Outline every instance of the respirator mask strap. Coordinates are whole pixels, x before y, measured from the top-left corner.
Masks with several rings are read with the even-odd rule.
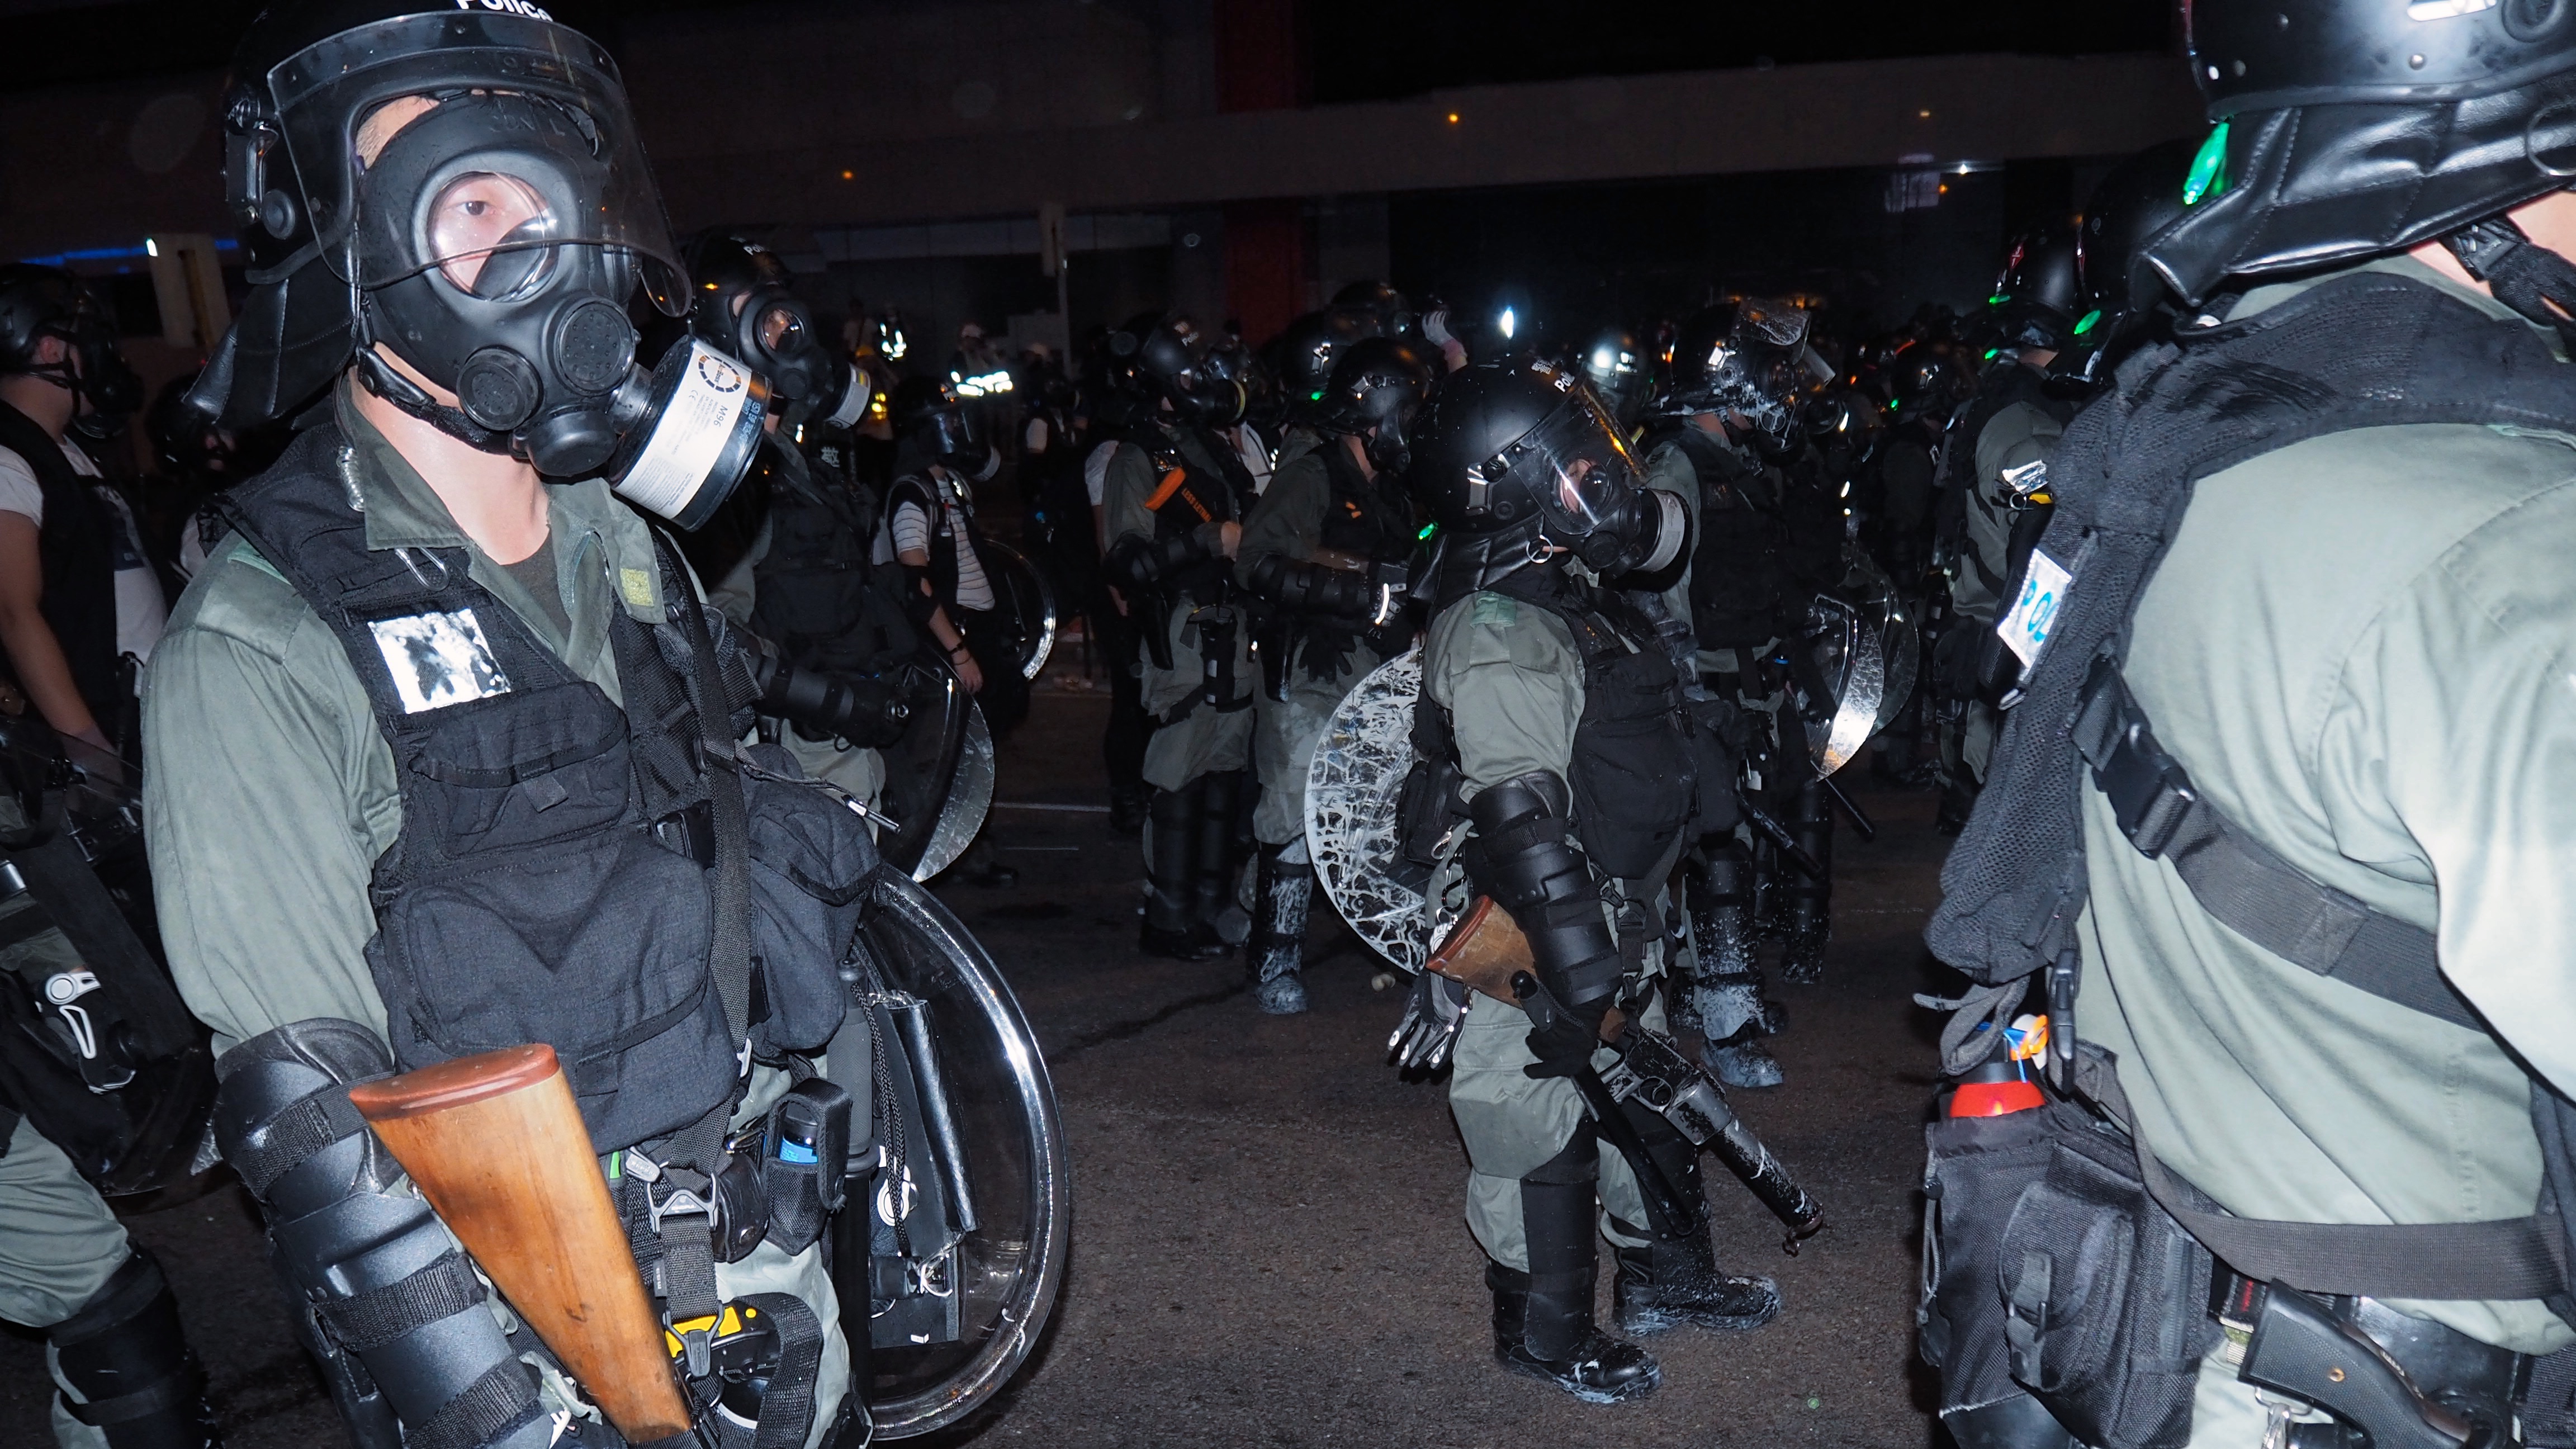
[[[513,452],[511,435],[480,427],[459,409],[440,404],[416,383],[393,368],[363,335],[356,356],[358,378],[368,391],[399,410],[480,451],[500,457]]]

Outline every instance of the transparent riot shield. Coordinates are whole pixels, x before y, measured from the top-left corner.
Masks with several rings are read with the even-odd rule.
[[[853,994],[850,1015],[830,1055],[832,1075],[855,1096],[853,1194],[834,1224],[834,1276],[863,1394],[880,1438],[933,1434],[974,1414],[1019,1371],[1045,1330],[1062,1276],[1070,1221],[1069,1176],[1054,1090],[1035,1039],[993,960],[945,907],[913,880],[881,871],[859,949],[844,972]],[[861,1121],[869,1123],[876,1154],[859,1142]]]
[[[1020,668],[1023,679],[1034,680],[1045,666],[1056,643],[1060,619],[1054,588],[1044,572],[1018,551],[1004,544],[986,542],[981,547],[999,607],[1013,622],[1020,642]]]

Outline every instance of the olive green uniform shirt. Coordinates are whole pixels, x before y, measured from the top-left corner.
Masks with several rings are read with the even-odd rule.
[[[2168,555],[2140,600],[2125,675],[2161,740],[2229,819],[2311,877],[2438,935],[2441,970],[2525,1060],[2565,1092],[2576,1085],[2576,623],[2576,438],[2477,426],[2411,425],[2350,430],[2285,447],[2202,480]],[[2202,910],[2168,861],[2142,858],[2118,831],[2107,798],[2089,787],[2083,794],[2091,893],[2079,930],[2087,971],[2076,1020],[2081,1033],[2114,1051],[2144,1145],[2238,1216],[2333,1223],[2441,1223],[2528,1215],[2542,1183],[2526,1075],[2495,1041],[2313,974],[2239,937]],[[2576,1334],[2538,1302],[2403,1304],[2491,1344],[2538,1354],[2576,1343]],[[2445,291],[2498,318],[2513,314],[2411,259],[2370,264]],[[2249,293],[2238,317],[2297,290],[2285,285]]]
[[[2064,430],[2064,424],[2029,402],[2017,402],[1998,411],[1979,433],[1974,443],[1973,472],[1965,502],[1966,542],[1976,561],[1958,564],[1952,590],[1954,604],[1961,614],[1981,624],[1992,624],[1999,613],[1998,592],[2009,580],[2009,539],[2017,513],[2006,501],[2014,492],[2004,475],[2047,460]]]
[[[162,930],[177,985],[193,1011],[215,1031],[218,1052],[280,1025],[313,1017],[340,1017],[384,1031],[385,1012],[363,955],[376,926],[367,891],[374,864],[399,834],[401,807],[394,760],[346,650],[284,578],[237,535],[222,543],[181,599],[144,683],[147,836]],[[625,607],[640,623],[661,621],[660,576],[649,529],[597,480],[546,489],[559,606],[572,627],[560,630],[514,575],[476,549],[418,473],[350,405],[344,384],[339,407],[342,479],[364,507],[369,548],[468,549],[471,576],[521,619],[570,671],[621,700],[608,631],[612,610]]]

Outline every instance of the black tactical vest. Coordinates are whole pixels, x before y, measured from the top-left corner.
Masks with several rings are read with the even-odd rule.
[[[1553,614],[1568,627],[1583,661],[1584,702],[1567,771],[1579,841],[1594,864],[1606,874],[1630,882],[1644,882],[1668,854],[1694,815],[1700,753],[1672,658],[1634,608],[1612,591],[1588,588],[1554,567],[1531,567],[1490,585],[1488,590]],[[1456,764],[1455,725],[1424,691],[1417,705],[1417,740]]]
[[[1338,439],[1331,439],[1319,451],[1330,487],[1320,526],[1319,547],[1379,563],[1402,564],[1411,558],[1414,542],[1409,505],[1395,475],[1382,471],[1374,482],[1364,474]],[[1289,619],[1294,654],[1315,680],[1331,679],[1347,669],[1359,635],[1348,624],[1310,613]]]
[[[1125,444],[1144,453],[1159,481],[1149,499],[1157,540],[1191,534],[1208,522],[1240,521],[1250,482],[1239,461],[1228,459],[1222,450],[1211,450],[1197,434],[1176,432],[1158,424],[1137,429]],[[1232,562],[1219,555],[1181,569],[1168,577],[1163,587],[1202,606],[1222,602],[1231,579]],[[1233,473],[1245,479],[1239,490],[1223,465],[1234,461]]]
[[[917,653],[919,641],[901,602],[878,584],[870,559],[877,519],[874,503],[866,489],[824,470],[812,471],[789,449],[769,448],[761,456],[772,465],[768,481],[770,544],[755,570],[752,628],[803,667],[847,674],[875,674]]]
[[[19,455],[37,477],[45,510],[39,536],[39,556],[44,579],[39,609],[62,650],[75,687],[102,727],[113,732],[127,702],[120,698],[114,577],[119,521],[91,490],[94,482],[77,475],[50,434],[13,407],[0,402],[0,446]]]
[[[960,575],[960,547],[974,547],[972,536],[961,539],[942,494],[944,486],[936,480],[916,473],[899,477],[889,491],[886,510],[889,521],[898,506],[909,501],[923,510],[929,526],[928,575],[940,603],[952,609],[963,607],[956,602]]]
[[[1696,426],[1685,426],[1672,438],[1691,465],[1698,484],[1698,530],[1692,561],[1691,596],[1694,632],[1701,649],[1757,648],[1778,635],[1781,605],[1789,590],[1789,534],[1780,475]]]
[[[402,802],[402,832],[374,866],[370,894],[379,929],[366,950],[396,1064],[403,1069],[540,1040],[554,1048],[600,1151],[662,1140],[732,1105],[745,1036],[755,1056],[818,1048],[838,1026],[843,1005],[835,968],[856,926],[853,902],[876,857],[856,819],[808,787],[710,756],[747,730],[751,688],[718,615],[695,604],[667,545],[661,563],[665,619],[648,626],[613,608],[610,631],[625,708],[567,668],[508,607],[469,577],[465,548],[371,550],[339,469],[352,465],[336,425],[303,433],[275,468],[228,496],[231,519],[343,644],[395,760]],[[782,751],[758,756],[776,776],[794,773]],[[701,724],[701,707],[724,712],[713,730]]]

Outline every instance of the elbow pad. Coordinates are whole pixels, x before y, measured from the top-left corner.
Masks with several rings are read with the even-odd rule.
[[[1149,540],[1133,533],[1121,537],[1111,550],[1108,561],[1115,577],[1125,586],[1149,590],[1162,586],[1174,573],[1216,557],[1218,550],[1205,527],[1183,534]]]
[[[1533,772],[1484,789],[1468,803],[1476,837],[1459,854],[1474,884],[1504,908],[1530,941],[1537,977],[1567,1010],[1597,1027],[1615,998],[1625,968],[1590,863],[1572,841],[1570,793],[1564,780],[1550,772]]]
[[[774,658],[751,656],[763,712],[788,721],[812,738],[843,738],[860,747],[880,748],[901,739],[909,719],[910,709],[898,689],[875,677],[838,675],[798,667]]]
[[[1247,582],[1252,593],[1289,613],[1333,615],[1365,620],[1373,615],[1376,592],[1367,575],[1290,559],[1282,554],[1269,554],[1254,562]]]

